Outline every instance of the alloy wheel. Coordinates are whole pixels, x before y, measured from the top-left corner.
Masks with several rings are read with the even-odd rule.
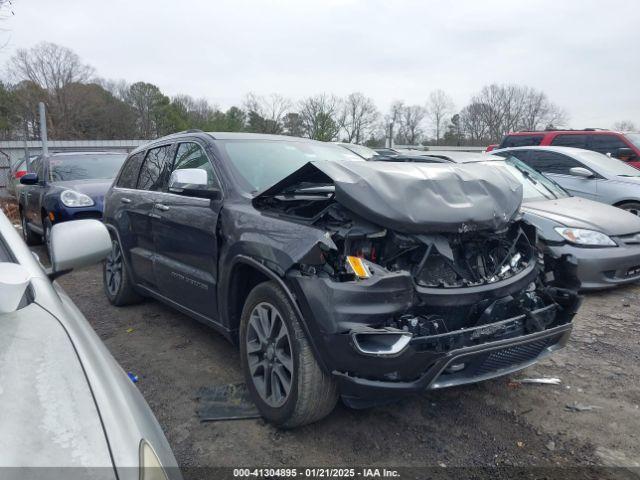
[[[293,381],[293,359],[290,334],[287,326],[278,310],[271,303],[263,302],[254,307],[249,319],[246,336],[246,351],[249,370],[254,385],[262,400],[266,402],[270,407],[276,408],[282,406],[286,401],[290,394]]]
[[[119,242],[113,241],[111,251],[105,261],[105,281],[107,290],[109,294],[115,297],[119,292],[122,282],[123,268],[122,257],[122,253],[118,243]]]

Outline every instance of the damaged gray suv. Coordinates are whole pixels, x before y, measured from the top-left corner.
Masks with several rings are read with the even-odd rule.
[[[161,138],[131,153],[105,199],[104,221],[112,233],[113,249],[104,266],[105,294],[114,305],[125,305],[150,295],[211,326],[239,345],[247,386],[262,416],[281,427],[293,427],[316,421],[330,413],[340,395],[349,406],[360,407],[408,393],[470,383],[504,375],[524,368],[566,344],[579,302],[576,292],[547,286],[541,276],[542,260],[536,249],[536,230],[520,219],[521,185],[513,176],[476,165],[429,165],[362,161],[340,146],[289,137],[191,131]]]

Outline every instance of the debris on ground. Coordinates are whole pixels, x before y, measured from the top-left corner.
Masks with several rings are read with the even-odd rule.
[[[517,384],[539,384],[558,385],[561,383],[561,379],[556,377],[543,377],[541,378],[533,378],[515,379],[510,381]]]
[[[520,448],[524,448],[525,444],[525,443],[521,441],[517,441],[516,443],[519,449]]]
[[[598,409],[603,408],[599,406],[583,404],[578,402],[574,402],[571,404],[567,404],[565,407],[566,410],[576,412],[590,411],[596,409]]]
[[[197,398],[199,402],[199,406],[197,410],[197,414],[201,422],[229,420],[250,419],[261,418],[251,398],[244,382],[238,384],[231,384],[208,387],[201,388],[198,392]]]
[[[132,372],[128,372],[128,376],[133,383],[137,383],[139,379],[137,375],[133,374]]]
[[[127,328],[126,331],[126,333],[131,333],[135,330],[134,329],[130,327],[131,328]]]
[[[554,451],[556,447],[555,442],[551,440],[545,444],[545,447],[550,451]]]

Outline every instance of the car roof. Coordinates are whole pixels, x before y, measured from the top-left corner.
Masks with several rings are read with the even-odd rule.
[[[596,154],[603,155],[596,152],[590,150],[573,147],[549,146],[524,146],[522,147],[511,147],[493,150],[492,152],[513,151],[526,150],[530,150],[549,151],[563,154],[580,158],[593,158],[593,153],[598,153]]]
[[[595,135],[604,134],[617,134],[632,133],[630,132],[623,132],[619,131],[600,128],[587,128],[583,129],[550,130],[536,131],[526,131],[510,132],[505,136],[532,135],[541,135],[564,134],[597,134]]]
[[[427,156],[445,159],[454,163],[467,163],[485,161],[492,161],[504,160],[504,158],[490,153],[480,152],[447,151],[445,150],[429,150],[424,152],[422,156]]]

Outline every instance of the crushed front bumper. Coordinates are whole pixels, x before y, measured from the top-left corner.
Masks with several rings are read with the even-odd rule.
[[[548,246],[548,253],[560,263],[559,268],[563,273],[571,269],[566,265],[573,265],[573,270],[575,277],[573,287],[582,290],[603,289],[634,282],[640,280],[640,244],[630,245],[624,245],[608,248],[586,248],[578,247],[567,244]]]
[[[342,395],[353,401],[363,398],[386,397],[396,394],[415,393],[430,389],[436,389],[473,383],[509,374],[528,367],[553,352],[565,346],[570,336],[572,324],[568,323],[546,330],[526,335],[453,350],[440,355],[425,366],[424,372],[415,379],[407,381],[378,380],[360,377],[354,374],[334,371],[333,373],[339,383]],[[414,338],[410,344],[410,348],[405,352],[403,361],[408,362],[417,361],[416,355],[424,338]]]

